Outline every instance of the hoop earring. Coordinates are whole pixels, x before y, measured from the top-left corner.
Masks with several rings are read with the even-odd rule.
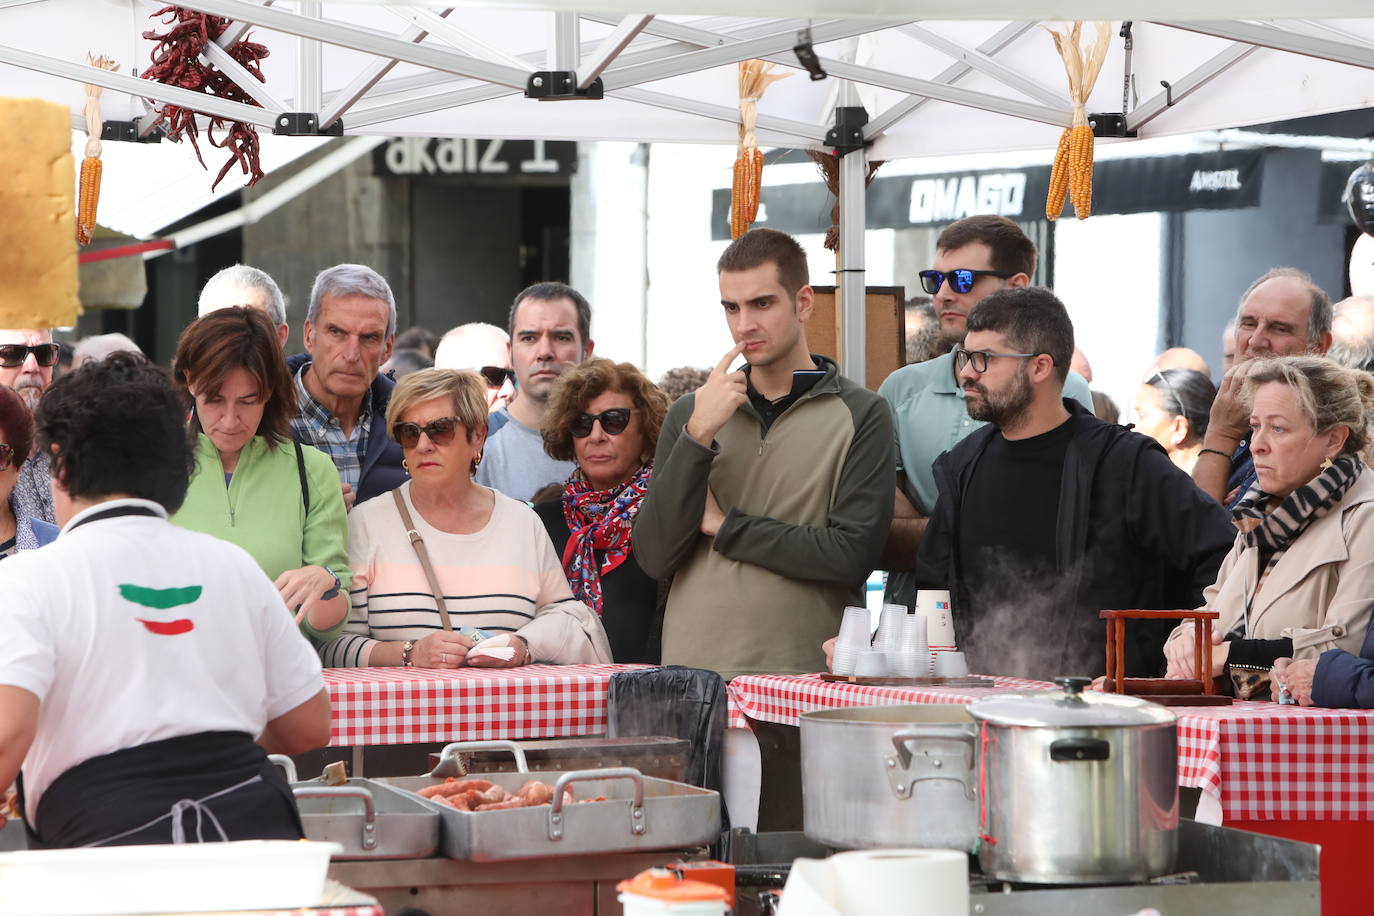
[[[401,464],[404,471],[409,475],[409,471],[407,461],[403,458]]]

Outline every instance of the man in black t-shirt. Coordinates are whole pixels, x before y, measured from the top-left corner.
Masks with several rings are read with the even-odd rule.
[[[948,588],[952,595],[956,635],[974,671],[1041,677],[1103,673],[1105,626],[1097,616],[1100,609],[1175,609],[1198,607],[1235,535],[1224,509],[1206,497],[1151,439],[1098,419],[1061,393],[1074,347],[1072,324],[1062,304],[1049,290],[1034,287],[997,291],[971,310],[965,343],[954,351],[956,371],[970,417],[989,424],[940,457],[933,468],[940,495],[918,554],[917,577],[919,588]],[[1162,643],[1171,626],[1130,622],[1125,660],[1129,675],[1155,674],[1163,669]]]

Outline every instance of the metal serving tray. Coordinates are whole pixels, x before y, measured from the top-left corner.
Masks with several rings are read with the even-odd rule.
[[[367,859],[408,859],[432,857],[437,853],[441,830],[439,813],[430,805],[410,793],[364,778],[350,778],[344,786],[326,786],[316,781],[297,782],[292,785],[307,839],[339,843],[344,851],[331,857],[336,860]]]
[[[649,777],[630,767],[554,772],[483,773],[479,776],[512,792],[534,777],[553,785],[553,804],[534,807],[475,812],[460,811],[415,795],[409,796],[438,812],[441,824],[440,853],[451,858],[481,862],[693,847],[715,841],[720,828],[720,794],[677,782]],[[426,775],[383,779],[386,784],[411,793],[444,780]],[[562,804],[563,790],[570,785],[578,798],[605,796],[607,801]]]

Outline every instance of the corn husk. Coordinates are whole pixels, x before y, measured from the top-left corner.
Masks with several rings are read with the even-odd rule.
[[[755,136],[758,102],[771,84],[790,75],[784,72],[776,72],[773,65],[757,59],[739,62],[738,70],[739,109],[740,113],[739,140],[733,174],[731,206],[731,238],[736,238],[745,233],[757,215],[761,192],[762,155]]]
[[[1066,191],[1080,220],[1091,214],[1092,192],[1093,137],[1087,121],[1086,105],[1105,61],[1113,33],[1111,22],[1095,22],[1096,38],[1090,45],[1082,45],[1082,22],[1075,22],[1062,32],[1047,29],[1063,62],[1069,87],[1069,94],[1074,106],[1072,124],[1061,137],[1051,174],[1050,191],[1046,201],[1046,217],[1055,220],[1061,213]]]

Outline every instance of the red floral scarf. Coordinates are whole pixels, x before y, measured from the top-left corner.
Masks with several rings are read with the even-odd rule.
[[[579,472],[575,472],[565,484],[562,503],[570,535],[563,554],[563,567],[574,596],[596,611],[599,616],[602,612],[601,576],[615,569],[627,559],[631,550],[631,524],[640,507],[651,476],[652,462],[644,464],[624,485],[595,491]],[[597,564],[595,550],[605,551],[602,561]]]

